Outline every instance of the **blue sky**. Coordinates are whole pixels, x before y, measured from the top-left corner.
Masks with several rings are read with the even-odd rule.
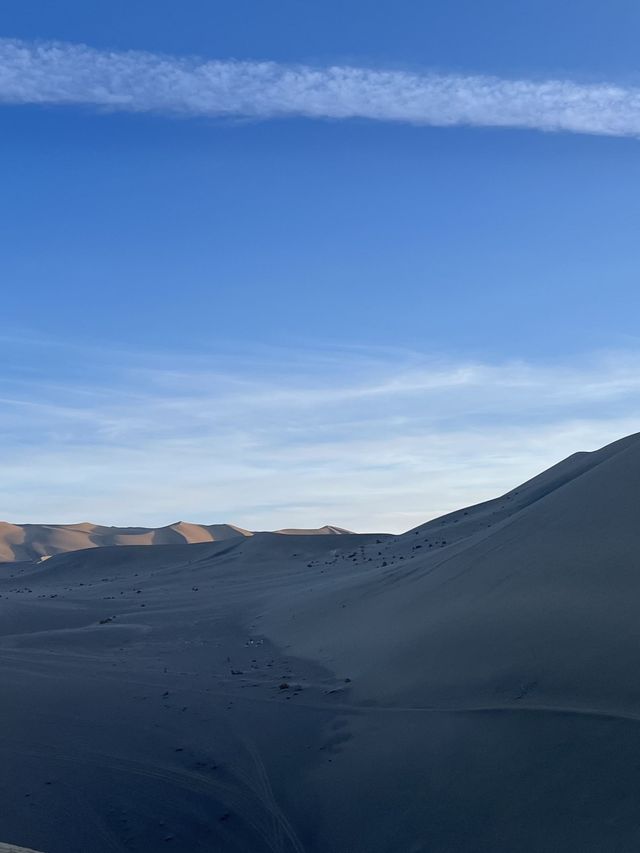
[[[0,35],[0,280],[2,291],[0,402],[0,517],[18,521],[94,520],[105,523],[164,523],[180,518],[257,527],[330,523],[398,531],[442,511],[492,495],[576,449],[589,449],[638,428],[638,228],[640,201],[640,81],[637,62],[640,10],[636,3],[466,2],[282,2],[187,0],[182,3],[5,0]]]

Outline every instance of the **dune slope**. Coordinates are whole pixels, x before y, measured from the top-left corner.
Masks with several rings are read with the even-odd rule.
[[[640,438],[633,436],[592,454],[578,454],[499,499],[428,523],[401,536],[317,536],[264,534],[161,548],[103,548],[57,556],[42,564],[20,563],[3,566],[0,583],[0,676],[2,680],[0,774],[4,806],[0,816],[0,837],[50,853],[156,850],[339,853],[550,853],[554,851],[635,851],[640,847],[640,610]]]
[[[0,521],[0,563],[36,560],[63,553],[105,546],[191,544],[252,536],[254,532],[229,524],[201,525],[181,521],[159,528],[128,527],[124,528],[100,526],[91,523],[69,524],[29,524],[19,525]],[[328,525],[317,529],[276,531],[285,534],[342,534],[350,531]]]

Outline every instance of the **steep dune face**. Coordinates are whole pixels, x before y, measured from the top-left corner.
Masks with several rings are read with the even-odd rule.
[[[593,452],[578,452],[500,497],[480,504],[465,508],[435,519],[409,531],[405,536],[441,533],[449,544],[480,532],[488,530],[515,515],[583,474],[638,443],[640,439],[638,435],[633,435]]]
[[[0,745],[0,785],[5,793],[0,835],[51,853],[161,849],[168,838],[179,853],[207,853],[211,850],[294,853],[556,853],[560,851],[637,853],[640,840],[640,437],[633,436],[593,454],[577,454],[497,500],[451,514],[400,536],[316,536],[267,533],[161,548],[102,548],[56,556],[42,565],[20,564],[0,581],[0,725],[7,738]],[[80,827],[72,812],[78,801],[83,809]]]
[[[373,773],[386,781],[363,794],[368,814],[383,810],[403,812],[403,830],[413,822],[413,830],[396,840],[398,850],[478,851],[635,850],[640,844],[640,832],[631,814],[640,807],[640,738],[640,683],[635,675],[640,669],[640,442],[634,437],[589,456],[575,457],[516,491],[521,505],[495,519],[504,506],[499,501],[458,516],[478,525],[457,538],[450,519],[437,521],[376,547],[371,568],[311,597],[301,591],[282,606],[273,605],[263,623],[270,638],[350,680],[349,700],[364,716],[351,724],[350,760],[338,761],[345,791]],[[337,821],[349,817],[324,773]],[[360,843],[354,831],[346,830],[339,841],[347,850]],[[374,849],[394,850],[390,840],[380,846],[372,831],[366,842]],[[369,545],[363,559],[373,556]]]
[[[23,559],[22,554],[25,533],[22,527],[4,522],[0,522],[0,562],[6,562],[19,560]]]
[[[161,528],[116,528],[84,523],[68,525],[46,524],[34,524],[16,525],[0,521],[0,563],[34,560],[74,551],[107,546],[192,544],[253,536],[253,532],[230,524],[201,525],[181,521]],[[328,525],[319,529],[299,530],[290,529],[278,531],[283,534],[303,534],[307,535],[322,534],[342,534],[350,531]]]
[[[498,500],[439,519],[379,545],[367,576],[354,578],[352,586],[303,603],[295,622],[274,610],[274,630],[283,642],[293,642],[299,653],[327,662],[339,657],[345,669],[360,674],[357,688],[363,699],[390,697],[403,702],[446,706],[470,702],[477,705],[532,702],[557,706],[623,711],[628,701],[640,708],[640,682],[628,676],[640,663],[640,438],[634,436],[595,453],[573,457]],[[329,637],[322,628],[329,613],[332,627]]]

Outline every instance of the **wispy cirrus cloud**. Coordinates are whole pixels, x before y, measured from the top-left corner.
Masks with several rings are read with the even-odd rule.
[[[201,354],[193,359],[101,351],[29,342],[0,379],[0,517],[15,521],[79,521],[154,525],[182,518],[205,522],[229,521],[254,529],[334,523],[356,529],[401,531],[434,516],[505,491],[575,451],[593,449],[640,428],[640,352],[609,353],[562,364],[437,360],[418,353],[349,350],[313,352],[261,351],[237,360],[225,353]]]
[[[291,116],[334,119],[357,118],[435,126],[507,127],[631,137],[640,135],[640,88],[608,82],[589,84],[563,79],[531,80],[478,75],[441,74],[338,65],[322,67],[246,61],[208,61],[138,52],[100,51],[84,45],[4,39],[0,41],[0,102],[7,104],[38,104],[83,105],[122,111],[185,116],[271,118]]]

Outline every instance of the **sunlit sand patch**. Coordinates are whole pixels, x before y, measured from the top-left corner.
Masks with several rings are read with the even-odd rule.
[[[19,847],[11,844],[0,843],[0,853],[40,853],[40,851],[36,851],[32,849],[28,848]]]

